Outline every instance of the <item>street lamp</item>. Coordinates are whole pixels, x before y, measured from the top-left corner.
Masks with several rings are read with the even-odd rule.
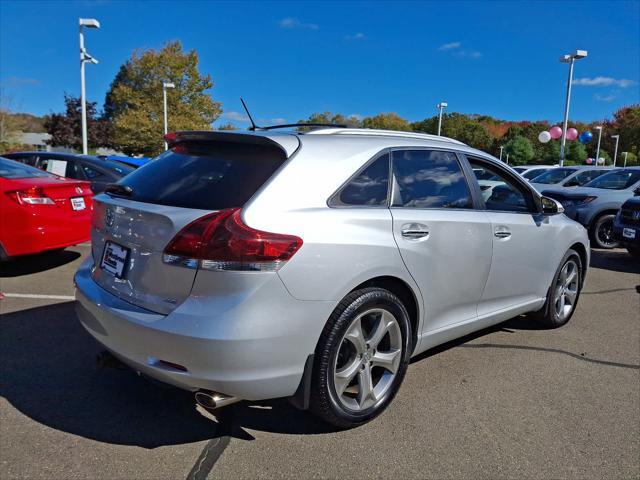
[[[500,156],[499,160],[502,161],[503,148],[505,147],[501,146],[499,147],[500,149]]]
[[[610,137],[616,139],[614,154],[613,164],[614,168],[616,166],[617,154],[619,139],[619,134],[615,135],[613,135]]]
[[[167,88],[175,88],[174,83],[163,82],[163,98],[164,120],[164,135],[168,134],[168,129],[167,108]],[[164,145],[166,151],[168,148],[168,144],[165,139]]]
[[[509,153],[507,153],[506,156],[506,163],[508,166],[509,162]]]
[[[443,111],[448,105],[449,104],[445,102],[441,102],[437,104],[437,108],[439,109],[439,115],[438,126],[437,135],[440,136],[441,134],[441,129],[442,121]]]
[[[599,130],[598,143],[597,142],[596,161],[596,166],[598,165],[599,161],[599,155],[601,142],[601,138],[603,129],[603,126],[601,125],[597,126],[596,125],[595,129]]]
[[[81,103],[82,135],[82,146],[83,154],[88,154],[87,126],[86,109],[85,75],[85,63],[89,63],[98,64],[98,60],[94,58],[86,52],[84,45],[84,27],[100,29],[100,23],[95,19],[79,18],[79,34],[80,56],[81,89]]]
[[[624,168],[626,168],[627,160],[628,151],[627,153],[626,151],[622,153],[624,153]]]
[[[564,115],[563,128],[560,154],[560,166],[563,166],[565,156],[566,134],[568,124],[571,90],[574,64],[575,60],[587,57],[587,50],[577,50],[572,54],[563,55],[560,59],[561,63],[570,63],[567,85],[567,89]]]

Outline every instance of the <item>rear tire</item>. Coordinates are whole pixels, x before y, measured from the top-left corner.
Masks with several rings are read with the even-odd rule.
[[[382,288],[365,288],[351,293],[344,298],[333,312],[324,328],[316,349],[311,391],[310,410],[327,422],[339,428],[352,428],[368,422],[380,414],[391,402],[403,380],[412,351],[412,341],[411,326],[406,308],[397,296]]]
[[[580,256],[576,251],[569,249],[563,258],[553,278],[552,284],[549,288],[544,306],[538,311],[530,315],[543,325],[549,328],[556,328],[566,324],[572,317],[576,309],[581,291],[583,280],[582,276],[583,268]]]
[[[611,213],[606,213],[596,218],[592,225],[591,232],[591,237],[592,241],[598,248],[607,249],[617,248],[621,243],[615,239],[613,231],[613,225],[615,217],[615,214]]]
[[[636,258],[640,258],[640,247],[634,247],[628,246],[627,249],[630,255]]]

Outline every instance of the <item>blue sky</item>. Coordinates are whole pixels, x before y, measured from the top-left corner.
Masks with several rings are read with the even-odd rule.
[[[432,116],[439,101],[448,101],[450,111],[487,114],[498,118],[559,121],[563,114],[567,66],[558,62],[560,55],[579,48],[588,50],[590,56],[576,63],[571,119],[588,121],[609,117],[620,106],[640,102],[640,2],[542,2],[272,2],[144,1],[0,1],[0,84],[15,109],[40,115],[63,110],[63,92],[79,95],[77,17],[95,17],[102,23],[101,29],[87,31],[86,48],[101,64],[87,66],[87,98],[100,104],[119,67],[138,48],[160,48],[166,41],[180,39],[185,48],[199,51],[201,71],[213,75],[213,98],[223,103],[223,118],[244,126],[238,96],[244,96],[255,117],[267,122],[280,121],[294,122],[316,111],[331,111],[364,116],[393,111],[412,121]]]

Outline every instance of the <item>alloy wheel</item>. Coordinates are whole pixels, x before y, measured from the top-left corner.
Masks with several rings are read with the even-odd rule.
[[[570,259],[564,265],[556,281],[554,292],[554,307],[557,318],[564,320],[570,316],[575,306],[578,294],[579,284],[579,269],[575,260]]]
[[[607,218],[598,226],[596,233],[597,238],[600,244],[607,248],[615,248],[620,243],[615,239],[614,234],[613,223],[614,225],[613,217]]]
[[[371,408],[381,401],[392,386],[397,375],[403,354],[402,350],[403,344],[400,326],[396,317],[387,310],[375,308],[358,315],[351,323],[343,336],[333,368],[333,381],[336,395],[343,406],[351,411],[361,411]]]

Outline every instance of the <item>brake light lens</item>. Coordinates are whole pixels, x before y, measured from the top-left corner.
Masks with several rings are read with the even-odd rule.
[[[303,243],[302,239],[296,236],[262,231],[251,228],[242,222],[240,208],[223,210],[199,218],[182,229],[166,247],[162,258],[165,263],[192,268],[223,271],[278,271],[299,249]]]
[[[15,201],[19,204],[24,205],[55,205],[55,203],[50,197],[46,196],[42,188],[38,187],[33,187],[26,190],[18,191],[8,192],[8,195]]]

